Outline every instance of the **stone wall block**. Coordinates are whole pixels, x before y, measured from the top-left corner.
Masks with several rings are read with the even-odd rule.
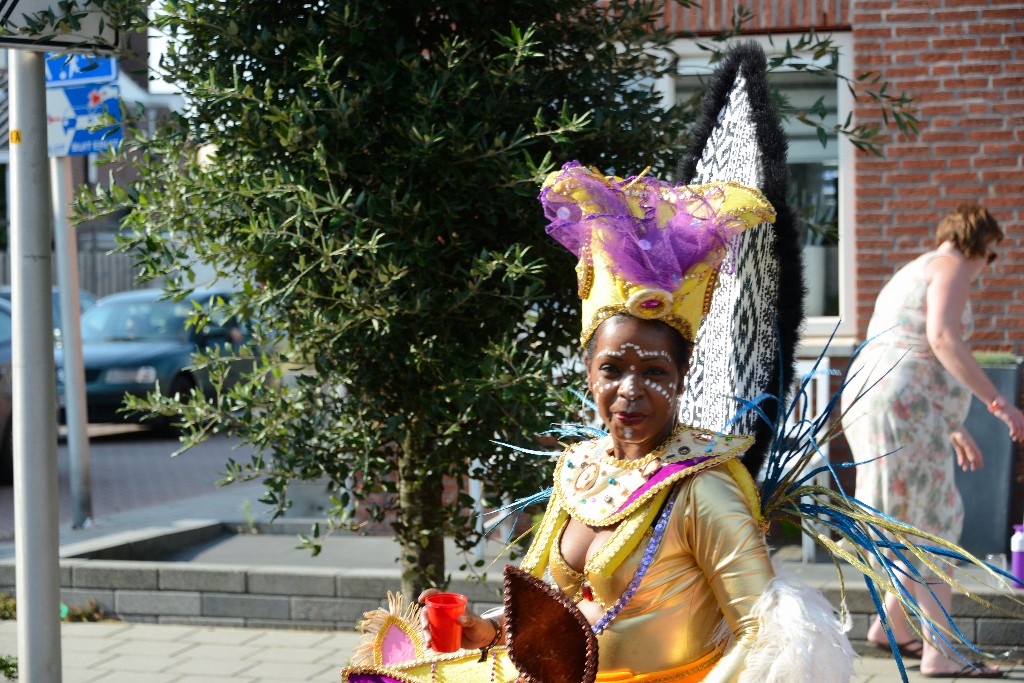
[[[201,593],[192,591],[141,591],[125,590],[115,592],[115,610],[118,615],[150,615],[197,616],[201,615]]]
[[[202,595],[202,608],[201,615],[205,617],[236,617],[246,619],[256,618],[271,619],[289,619],[289,599],[282,596],[244,595],[208,593]]]

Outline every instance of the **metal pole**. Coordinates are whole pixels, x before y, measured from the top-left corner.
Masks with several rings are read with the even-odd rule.
[[[92,525],[92,507],[86,398],[80,324],[78,255],[76,230],[67,219],[67,206],[72,194],[69,156],[50,158],[50,173],[53,196],[54,236],[60,303],[63,353],[64,399],[69,460],[69,472],[72,507],[72,527],[76,529],[86,528]]]
[[[482,493],[483,489],[481,480],[473,478],[469,480],[468,488],[470,497],[473,499],[473,506],[475,517],[475,524],[476,530],[481,536],[474,548],[474,557],[479,560],[483,558],[487,539],[482,536],[484,530],[483,509]],[[471,465],[471,470],[478,470],[481,466],[480,461],[476,458]]]
[[[44,54],[12,49],[9,69],[11,210],[13,417],[16,576],[19,679],[36,683],[61,682],[60,603],[55,378],[52,337],[51,268],[51,232],[44,82]]]

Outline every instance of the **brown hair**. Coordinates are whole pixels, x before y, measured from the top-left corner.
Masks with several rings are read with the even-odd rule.
[[[985,255],[990,243],[1002,241],[1004,234],[998,223],[986,209],[976,204],[963,204],[947,215],[939,222],[936,233],[936,245],[949,241],[958,248],[968,259]]]

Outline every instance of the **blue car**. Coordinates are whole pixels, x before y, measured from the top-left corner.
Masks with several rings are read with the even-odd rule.
[[[186,396],[196,387],[209,397],[214,391],[206,371],[193,368],[194,355],[201,350],[219,348],[224,354],[235,353],[247,337],[243,326],[211,308],[216,299],[230,300],[231,292],[216,290],[197,291],[181,301],[166,300],[161,289],[150,289],[125,292],[104,297],[82,315],[81,330],[88,419],[89,423],[139,421],[145,416],[120,413],[126,394],[144,397],[159,388],[164,396]],[[228,384],[238,381],[254,364],[249,358],[233,363],[228,376]],[[58,400],[63,420],[64,401],[62,355],[58,350]],[[186,324],[198,306],[207,313],[205,323],[196,329]],[[166,428],[171,420],[146,420],[147,425]]]
[[[54,285],[51,294],[55,344],[59,347],[62,342],[61,337],[62,333],[61,328],[62,323],[61,318],[59,289]],[[97,297],[93,294],[85,290],[79,290],[79,300],[80,312],[83,312],[95,304]],[[0,289],[0,298],[10,303],[12,296],[12,290],[10,286],[2,286]]]

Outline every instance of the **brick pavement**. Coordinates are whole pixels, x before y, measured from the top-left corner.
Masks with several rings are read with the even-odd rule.
[[[66,624],[62,626],[63,683],[267,683],[330,683],[339,681],[338,671],[347,660],[358,635],[351,631],[291,631],[107,622]],[[888,683],[900,680],[894,661],[890,658],[862,657],[855,663],[856,681],[864,683]],[[16,651],[17,636],[14,622],[0,622],[0,653]],[[917,672],[917,661],[908,660],[909,683],[923,683],[930,680]],[[1024,680],[1024,670],[1012,670],[1005,680]]]

